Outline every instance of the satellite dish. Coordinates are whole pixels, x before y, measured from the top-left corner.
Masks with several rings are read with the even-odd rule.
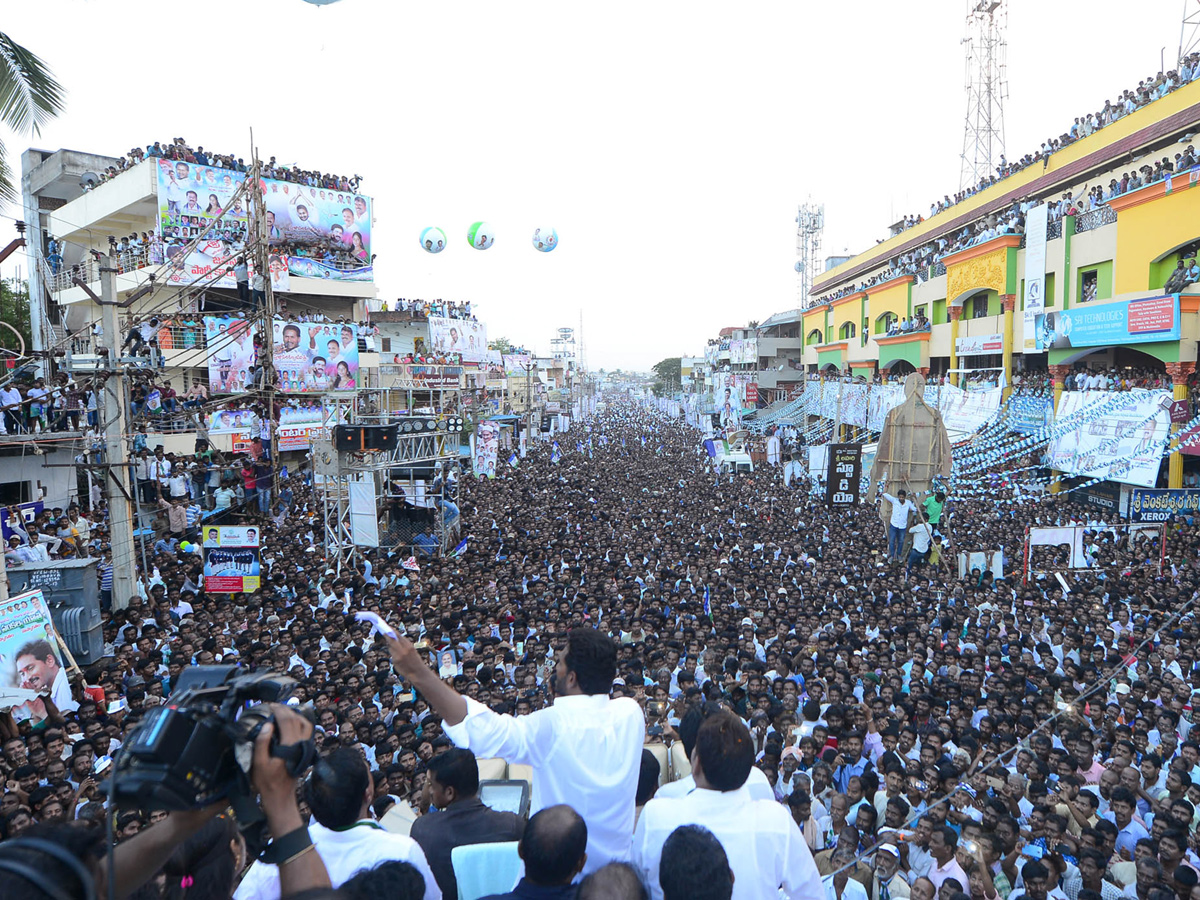
[[[89,190],[100,184],[100,178],[96,173],[90,172],[85,172],[80,179],[79,185],[82,190]]]

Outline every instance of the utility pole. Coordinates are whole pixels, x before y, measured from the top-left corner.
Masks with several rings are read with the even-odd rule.
[[[100,270],[103,329],[109,340],[108,371],[101,396],[105,431],[107,472],[110,480],[108,494],[113,573],[112,605],[114,609],[125,609],[135,591],[136,579],[135,552],[130,506],[132,496],[129,485],[128,463],[125,440],[128,406],[127,387],[120,356],[122,344],[116,302],[116,263],[111,253],[101,259]]]

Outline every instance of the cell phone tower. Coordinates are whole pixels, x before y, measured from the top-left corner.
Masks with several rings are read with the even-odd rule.
[[[1180,42],[1176,58],[1177,63],[1181,62],[1184,58],[1200,48],[1200,0],[1184,0]],[[1163,63],[1164,70],[1175,67]]]
[[[1007,26],[1007,3],[1003,0],[970,0],[966,22],[966,35],[962,42],[965,49],[967,106],[960,174],[960,191],[975,186],[994,173],[1004,155],[1004,126],[1003,105],[1009,91],[1006,78]]]
[[[824,206],[809,201],[799,207],[796,219],[797,227],[797,260],[794,267],[798,275],[798,308],[804,308],[815,276],[819,272],[820,252],[824,226]]]

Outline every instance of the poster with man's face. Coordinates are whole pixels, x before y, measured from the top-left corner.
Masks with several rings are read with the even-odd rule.
[[[11,709],[16,722],[31,719],[36,725],[47,717],[45,697],[49,696],[60,711],[71,711],[79,707],[73,699],[64,661],[48,607],[39,590],[18,595],[0,604],[0,710]]]

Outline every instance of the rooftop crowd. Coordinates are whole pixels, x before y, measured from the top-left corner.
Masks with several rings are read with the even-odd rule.
[[[612,412],[560,435],[561,461],[543,444],[492,480],[460,479],[456,495],[469,545],[460,557],[421,560],[418,572],[403,568],[401,555],[369,550],[339,574],[323,566],[319,507],[305,472],[274,482],[265,519],[251,502],[226,514],[263,524],[264,588],[250,595],[204,593],[199,558],[166,541],[155,547],[130,606],[104,615],[106,658],[60,680],[43,659],[24,676],[31,686],[55,684],[34,708],[0,716],[0,827],[5,838],[41,834],[94,861],[104,846],[102,772],[150,705],[162,702],[186,665],[230,662],[292,674],[312,708],[322,760],[295,796],[256,773],[268,819],[308,824],[316,853],[301,853],[276,868],[244,859],[229,816],[124,810],[116,815],[117,868],[137,854],[137,874],[119,882],[140,897],[277,897],[316,887],[326,896],[457,897],[456,878],[475,876],[447,862],[458,844],[519,839],[525,875],[504,897],[709,898],[786,896],[840,900],[1062,900],[1195,900],[1200,749],[1190,734],[1200,635],[1192,607],[1200,584],[1200,522],[1182,518],[1166,528],[1166,569],[1160,573],[1157,535],[1135,541],[1103,527],[1110,516],[1063,493],[1036,506],[932,494],[893,502],[908,540],[890,549],[877,510],[864,504],[839,512],[771,466],[742,477],[713,477],[695,432],[648,409],[613,402]],[[1089,523],[1090,571],[1023,582],[1008,570],[1022,558],[1023,527],[1035,517],[1048,524]],[[533,815],[527,820],[487,810],[478,800],[479,760],[496,756],[533,767]],[[691,774],[659,786],[658,744],[679,745]],[[103,554],[107,537],[102,504],[88,525],[71,537]],[[958,553],[1001,552],[1004,569],[958,564]],[[401,632],[386,639],[351,614],[374,610]],[[14,543],[41,543],[34,523]],[[410,822],[409,835],[386,831],[398,818]],[[43,860],[46,879],[70,880]]]
[[[205,150],[203,146],[191,147],[185,138],[177,137],[167,141],[156,141],[143,148],[134,146],[112,166],[99,173],[101,181],[105,181],[138,164],[147,158],[161,158],[226,169],[242,173],[249,172],[249,166],[237,155]],[[357,192],[362,176],[355,175],[350,177],[301,168],[295,165],[284,165],[277,162],[276,157],[271,156],[263,167],[263,177],[315,187],[352,192]]]

